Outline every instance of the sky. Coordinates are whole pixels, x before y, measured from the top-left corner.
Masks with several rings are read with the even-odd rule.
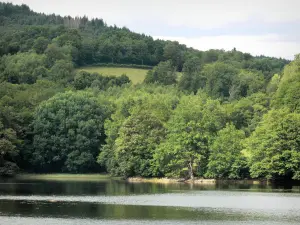
[[[43,12],[48,14],[53,13],[61,15],[82,16],[86,15],[90,18],[101,18],[109,25],[116,25],[120,27],[124,26],[135,32],[147,34],[159,39],[170,40],[176,40],[183,44],[200,50],[217,49],[231,50],[235,47],[238,50],[256,55],[263,55],[293,59],[295,54],[300,53],[300,0],[146,0],[61,0],[9,0],[15,4],[26,4],[33,10],[37,12]]]

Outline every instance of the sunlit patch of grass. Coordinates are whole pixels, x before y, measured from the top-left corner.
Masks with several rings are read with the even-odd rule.
[[[146,75],[149,70],[145,69],[132,68],[112,67],[106,67],[93,66],[89,67],[82,67],[76,70],[81,71],[86,71],[90,73],[92,73],[96,72],[103,75],[108,76],[121,76],[122,74],[126,74],[132,82],[133,84],[142,83],[144,80]]]

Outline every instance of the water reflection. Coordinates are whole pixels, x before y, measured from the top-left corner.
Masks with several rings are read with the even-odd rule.
[[[300,183],[268,184],[250,184],[245,182],[244,184],[237,184],[223,183],[204,185],[196,185],[180,183],[174,184],[162,184],[140,183],[126,183],[125,181],[113,180],[108,180],[92,181],[88,182],[84,181],[69,181],[65,182],[61,181],[48,181],[26,180],[19,181],[17,180],[0,180],[0,194],[21,195],[125,195],[138,194],[161,193],[165,193],[184,192],[188,190],[219,190],[242,191],[265,192],[291,192],[300,193]]]
[[[0,224],[41,224],[41,218],[48,218],[43,225],[52,224],[123,224],[157,224],[158,220],[160,224],[194,224],[198,221],[204,224],[300,224],[300,184],[250,184],[246,182],[242,184],[220,183],[213,185],[192,185],[180,183],[173,184],[128,183],[118,180],[82,181],[49,181],[27,180],[1,180],[0,185]]]

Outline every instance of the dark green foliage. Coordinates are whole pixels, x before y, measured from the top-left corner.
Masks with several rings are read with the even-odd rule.
[[[41,104],[36,111],[33,122],[34,134],[34,140],[33,144],[34,150],[32,154],[32,162],[39,171],[50,172],[61,172],[65,171],[72,172],[84,172],[96,170],[95,158],[98,154],[99,148],[104,142],[103,124],[108,114],[107,106],[96,98],[91,94],[83,92],[74,93],[68,92],[63,94],[59,94]]]
[[[191,58],[186,60],[186,61],[183,66],[183,74],[179,81],[178,85],[180,89],[195,93],[199,90],[198,89],[206,87],[205,86],[206,78],[202,76],[201,71],[202,68],[201,61],[198,57],[193,57]]]
[[[0,176],[12,176],[17,172],[18,168],[14,162],[13,164],[14,157],[18,155],[18,152],[16,146],[17,145],[19,141],[17,138],[16,132],[13,129],[9,128],[5,128],[3,122],[2,124],[3,116],[4,115],[0,115]]]
[[[125,75],[121,75],[120,77],[108,76],[104,76],[97,73],[93,73],[91,74],[85,71],[81,71],[76,74],[76,75],[74,79],[74,87],[78,90],[82,90],[90,87],[99,89],[104,90],[108,89],[109,87],[116,86],[121,86],[124,84],[130,83],[130,82],[129,78]]]
[[[175,68],[172,65],[171,61],[165,61],[167,62],[162,62],[160,63],[155,67],[147,73],[144,83],[155,83],[159,84],[168,85],[175,84],[176,82],[177,76]]]
[[[49,42],[49,40],[44,37],[41,37],[37,38],[34,42],[33,49],[37,52],[35,53],[42,54],[43,54],[46,49],[47,49]]]
[[[230,99],[229,98],[231,94],[231,88],[233,84],[233,82],[239,71],[234,67],[225,63],[217,62],[218,63],[209,64],[205,65],[202,72],[202,76],[206,78],[206,85],[205,87],[207,94],[215,98],[228,99]]]

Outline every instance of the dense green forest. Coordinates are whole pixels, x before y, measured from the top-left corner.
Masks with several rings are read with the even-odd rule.
[[[42,173],[61,172],[76,173],[107,172],[115,176],[172,177],[195,178],[193,177],[238,179],[245,178],[264,178],[271,179],[284,178],[300,180],[300,54],[293,61],[263,56],[254,56],[234,49],[230,51],[218,50],[201,51],[189,48],[176,42],[156,40],[149,36],[135,33],[126,28],[110,27],[101,19],[75,18],[35,13],[26,5],[19,6],[8,3],[0,3],[0,175],[12,175],[21,171]],[[143,83],[134,85],[125,74],[119,77],[75,70],[81,66],[94,65],[103,65],[117,66],[124,63],[129,67],[146,68],[150,69]]]

